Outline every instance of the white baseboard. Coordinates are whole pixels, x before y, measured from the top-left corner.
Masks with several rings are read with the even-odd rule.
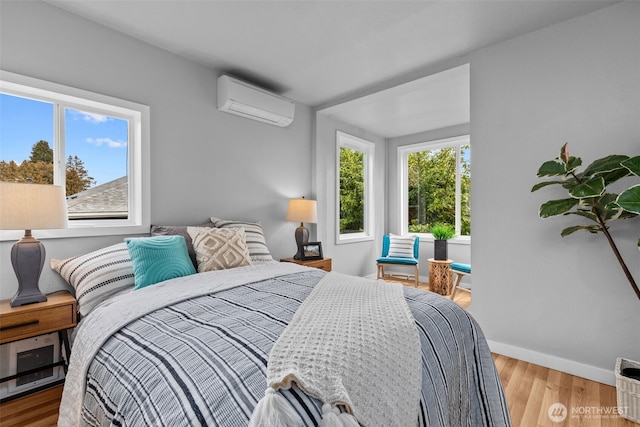
[[[615,360],[612,361],[612,368],[608,370],[589,365],[584,364],[571,360],[538,352],[531,350],[494,341],[488,340],[487,341],[492,352],[549,368],[577,376],[608,385],[615,386]]]

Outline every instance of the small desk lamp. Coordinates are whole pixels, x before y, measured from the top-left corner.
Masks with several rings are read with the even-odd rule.
[[[301,259],[302,248],[301,244],[308,242],[309,236],[309,230],[304,226],[303,222],[313,223],[317,223],[317,204],[315,200],[309,200],[302,198],[289,200],[288,209],[286,219],[288,221],[300,222],[300,226],[296,228],[295,234],[295,238],[297,246],[297,252],[294,256],[294,259]]]
[[[31,303],[47,301],[47,297],[40,292],[38,285],[39,278],[44,264],[46,252],[43,244],[31,235],[31,230],[67,228],[67,209],[64,188],[52,185],[27,183],[0,182],[0,230],[25,230],[24,236],[11,247],[11,260],[18,282],[18,291],[11,300],[10,305],[14,307]]]

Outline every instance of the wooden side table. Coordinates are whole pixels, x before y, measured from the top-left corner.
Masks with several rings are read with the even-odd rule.
[[[34,373],[58,366],[63,366],[65,370],[70,356],[70,348],[68,339],[67,330],[77,325],[76,299],[66,291],[62,291],[47,295],[47,301],[15,307],[11,307],[9,299],[0,301],[0,344],[8,343],[54,332],[58,332],[61,343],[65,348],[66,363],[64,358],[58,362],[34,369]],[[0,383],[21,377],[20,373],[0,379]],[[36,389],[7,398],[2,401],[13,399],[29,393],[39,391],[39,387]],[[58,383],[50,383],[43,387],[51,387]]]
[[[429,287],[432,292],[442,295],[447,295],[451,292],[452,276],[450,266],[453,262],[453,260],[436,260],[430,257],[429,262]]]
[[[299,260],[292,258],[284,258],[279,260],[282,262],[290,262],[306,266],[320,269],[325,271],[330,272],[332,268],[332,262],[331,258],[326,258],[318,260]]]

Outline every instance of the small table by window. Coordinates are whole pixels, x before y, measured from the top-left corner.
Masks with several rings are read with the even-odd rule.
[[[436,260],[430,257],[429,262],[429,287],[432,292],[442,295],[449,295],[451,291],[452,277],[450,266],[453,262],[453,260]]]

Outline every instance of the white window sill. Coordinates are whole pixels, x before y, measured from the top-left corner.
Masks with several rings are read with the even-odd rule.
[[[372,241],[375,239],[371,236],[363,233],[356,233],[349,235],[340,235],[336,243],[337,245],[355,243],[367,241]]]
[[[471,245],[471,236],[458,236],[447,240],[449,244],[460,245]],[[407,234],[415,234],[419,236],[420,242],[432,242],[435,240],[431,234],[411,233]]]
[[[109,226],[97,227],[72,228],[52,230],[32,230],[33,236],[39,240],[79,237],[110,236],[111,235],[137,235],[150,233],[150,226]],[[0,230],[0,241],[16,241],[22,238],[24,234],[24,230]]]

